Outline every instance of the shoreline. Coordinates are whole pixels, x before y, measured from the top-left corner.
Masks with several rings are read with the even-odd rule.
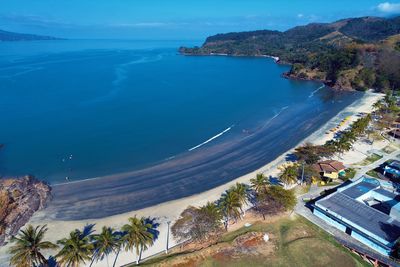
[[[180,52],[178,53],[184,56],[213,56],[234,57],[239,57],[260,58],[267,58],[272,59],[275,63],[279,65],[284,65],[291,66],[294,64],[286,61],[282,61],[279,57],[270,55],[265,55],[261,54],[257,55],[248,55],[236,54],[218,53],[198,54],[194,54],[188,53]],[[324,79],[302,78],[290,75],[290,73],[288,72],[284,72],[281,74],[281,78],[282,77],[289,80],[300,81],[310,81],[315,82],[322,83],[326,86],[328,86],[329,81],[323,80]],[[349,91],[349,89],[343,89],[341,88],[329,87],[333,89],[331,90],[342,91]],[[358,90],[352,89],[353,90],[357,91]]]
[[[165,202],[149,207],[98,219],[93,219],[72,221],[67,221],[52,219],[43,220],[43,216],[48,211],[44,210],[36,213],[28,223],[34,224],[47,224],[49,229],[47,235],[50,241],[55,241],[64,237],[71,231],[76,228],[83,228],[86,224],[95,223],[96,225],[95,229],[99,229],[105,225],[116,228],[119,228],[127,222],[127,218],[134,216],[144,216],[157,217],[160,224],[159,228],[160,232],[159,238],[151,248],[143,253],[143,258],[162,252],[166,247],[167,222],[172,221],[178,218],[180,213],[189,205],[198,206],[206,204],[207,201],[216,201],[224,191],[237,182],[247,183],[258,173],[262,172],[269,176],[274,177],[280,171],[276,168],[286,161],[286,155],[292,152],[295,147],[306,142],[310,142],[316,144],[320,144],[332,138],[332,134],[325,133],[344,118],[351,114],[352,118],[349,123],[357,118],[356,115],[360,112],[364,112],[368,113],[372,111],[372,104],[382,97],[382,94],[366,92],[362,97],[342,110],[335,116],[329,120],[318,129],[295,146],[260,168],[237,178],[229,182],[206,191],[186,197]],[[136,257],[130,252],[121,251],[117,264],[122,265],[132,262]],[[0,248],[0,259],[7,259],[6,250],[7,246]],[[99,262],[93,266],[106,266],[106,262]],[[174,240],[170,239],[169,243],[172,248],[176,243]]]

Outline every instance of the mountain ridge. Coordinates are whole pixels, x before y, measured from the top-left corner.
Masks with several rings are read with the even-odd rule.
[[[184,55],[204,55],[221,54],[235,56],[255,56],[268,55],[279,57],[281,63],[288,63],[292,65],[291,70],[284,76],[290,78],[322,81],[333,88],[348,90],[365,90],[373,87],[381,91],[387,89],[400,89],[400,16],[391,18],[367,17],[342,19],[331,23],[312,23],[292,28],[285,31],[262,30],[243,32],[234,32],[214,35],[207,38],[202,46],[190,48],[182,47],[178,50]]]
[[[58,38],[50,36],[45,36],[33,34],[19,33],[14,32],[6,31],[0,29],[0,42],[3,41],[25,41],[44,40],[63,40],[60,38]]]

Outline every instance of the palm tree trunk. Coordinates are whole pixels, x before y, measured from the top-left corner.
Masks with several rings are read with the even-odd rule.
[[[109,267],[109,263],[108,254],[106,256],[107,267]]]
[[[91,262],[89,266],[90,267],[93,265],[95,259],[96,259],[98,252],[99,251],[95,251],[94,256],[93,254]]]
[[[119,255],[121,247],[120,249],[119,247],[115,258],[115,259],[113,263],[113,267],[115,267],[117,259]]]
[[[137,261],[137,263],[138,265],[141,260],[143,249],[142,245],[140,248],[140,249]]]
[[[240,207],[240,218],[242,221],[244,217],[244,213],[242,207]]]

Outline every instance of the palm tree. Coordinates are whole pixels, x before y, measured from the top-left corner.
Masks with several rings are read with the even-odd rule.
[[[216,220],[221,219],[221,214],[219,209],[217,205],[213,202],[207,202],[207,204],[203,206],[200,207],[200,211],[212,218],[215,218]]]
[[[143,217],[139,219],[135,216],[128,219],[129,223],[124,225],[121,229],[127,233],[124,237],[126,251],[135,249],[138,256],[136,263],[137,262],[138,265],[141,259],[142,253],[145,250],[150,246],[152,246],[156,237],[155,233],[158,233],[154,224],[150,223],[150,220]]]
[[[76,229],[70,233],[69,238],[65,238],[56,242],[63,247],[56,256],[58,263],[62,266],[74,267],[78,267],[81,263],[84,264],[88,261],[90,261],[92,257],[94,249],[94,245],[91,242],[91,237],[90,233],[81,232],[80,230]]]
[[[118,239],[117,248],[116,247],[117,252],[113,263],[113,267],[115,267],[121,248],[125,245],[126,239],[125,241],[124,237],[126,234],[126,232],[123,232],[119,231],[114,233],[117,235],[118,235]]]
[[[92,266],[93,261],[96,260],[103,260],[105,256],[107,262],[107,266],[109,266],[108,255],[113,252],[116,252],[119,247],[119,243],[120,237],[113,229],[109,227],[103,226],[101,233],[93,236],[93,241],[95,253],[94,252],[93,258],[91,264]]]
[[[376,112],[380,112],[382,110],[384,106],[382,101],[380,100],[378,101],[373,104],[373,108]]]
[[[221,197],[219,201],[219,207],[225,219],[225,228],[227,231],[229,220],[232,219],[237,220],[237,218],[240,218],[240,210],[242,205],[237,194],[231,190],[227,190]]]
[[[249,195],[248,192],[247,187],[245,184],[236,182],[236,185],[231,187],[230,190],[231,191],[232,191],[236,194],[241,205],[240,206],[240,210],[243,215],[244,216],[245,216],[245,212],[243,211],[242,207],[248,203],[248,199]]]
[[[263,173],[258,173],[255,178],[253,178],[250,180],[251,186],[254,190],[256,193],[260,195],[265,193],[268,185],[269,185],[269,182]]]
[[[283,170],[279,178],[284,183],[285,187],[296,182],[298,178],[298,169],[297,165],[294,165],[290,166],[286,166]]]
[[[33,227],[32,225],[28,225],[25,230],[21,230],[17,237],[12,238],[11,243],[15,243],[11,248],[10,246],[9,252],[12,256],[10,260],[10,265],[20,267],[26,267],[43,265],[47,264],[47,259],[41,254],[41,250],[54,249],[58,246],[48,241],[44,241],[44,236],[48,229],[46,225]]]

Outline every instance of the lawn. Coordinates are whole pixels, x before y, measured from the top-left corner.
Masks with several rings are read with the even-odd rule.
[[[341,181],[346,181],[350,179],[354,178],[355,174],[356,174],[356,170],[352,168],[349,168],[345,170],[345,175],[343,176],[339,176],[339,179],[343,180]]]
[[[398,151],[398,147],[395,146],[391,144],[389,145],[388,145],[381,150],[381,151],[385,153],[390,154],[396,151],[397,149]]]
[[[372,177],[376,178],[380,178],[377,171],[375,170],[369,170],[366,174]]]
[[[300,216],[296,216],[292,218],[285,217],[273,223],[263,223],[262,221],[254,224],[250,227],[243,227],[236,231],[224,234],[217,243],[207,248],[195,252],[182,254],[181,252],[167,256],[161,256],[161,258],[155,258],[141,264],[145,266],[244,266],[341,266],[370,266],[359,257],[353,254],[339,244],[328,234],[305,219]],[[266,233],[269,235],[270,239],[267,243],[261,238]]]
[[[356,165],[366,166],[373,163],[374,162],[381,159],[383,156],[373,153],[374,154],[372,154]]]

